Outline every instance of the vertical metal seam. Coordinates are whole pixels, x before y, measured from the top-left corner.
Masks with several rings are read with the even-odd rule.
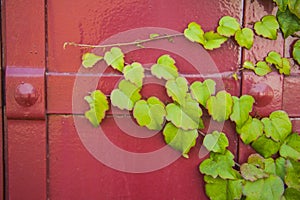
[[[241,13],[240,17],[242,22],[241,24],[243,28],[245,24],[245,7],[246,3],[245,1],[247,0],[243,0],[242,2],[241,0]],[[238,48],[240,48],[239,61],[239,70],[242,66],[244,54],[244,49],[240,47]],[[238,163],[240,159],[240,140],[238,135],[237,140],[238,140],[237,143],[237,155],[236,158]],[[243,75],[243,71],[240,71],[240,76],[241,78],[239,82],[240,86],[240,95],[242,95],[242,91],[243,77],[242,79]],[[235,134],[237,134],[236,132]]]
[[[49,166],[49,143],[48,126],[47,107],[47,76],[46,74],[48,66],[48,1],[46,0],[44,0],[44,18],[45,44],[45,65],[44,84],[44,90],[45,97],[44,95],[45,109],[45,120],[46,126],[45,124],[46,138],[45,136],[46,141],[46,145],[45,149],[46,153],[46,200],[51,198],[48,196],[50,196],[49,191],[50,193],[50,188],[49,183],[50,185],[49,174],[50,169]]]

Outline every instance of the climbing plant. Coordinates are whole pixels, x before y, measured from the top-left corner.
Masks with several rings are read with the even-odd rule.
[[[92,53],[85,53],[82,57],[82,65],[86,68],[90,68],[99,62],[105,62],[114,69],[122,73],[124,77],[110,95],[111,105],[123,110],[131,111],[138,125],[154,130],[161,131],[165,142],[173,148],[181,152],[183,157],[188,158],[190,149],[195,146],[196,140],[201,134],[204,138],[202,143],[210,153],[210,157],[204,160],[199,166],[199,170],[204,176],[206,194],[211,199],[221,200],[226,199],[287,199],[300,199],[300,134],[292,132],[292,124],[286,112],[281,110],[274,111],[267,117],[250,116],[255,100],[251,95],[233,96],[225,90],[217,91],[215,81],[211,79],[189,83],[180,73],[176,65],[176,61],[169,55],[161,55],[151,67],[151,74],[158,79],[164,80],[166,93],[173,101],[166,104],[154,95],[144,100],[140,92],[141,92],[145,75],[145,70],[142,64],[137,62],[125,64],[124,55],[120,47],[127,45],[136,45],[142,48],[142,43],[165,39],[172,40],[173,37],[183,36],[188,40],[199,44],[208,50],[220,48],[229,38],[233,38],[240,47],[251,49],[253,45],[255,35],[271,40],[276,40],[280,29],[284,38],[291,37],[299,38],[296,32],[300,30],[300,0],[274,0],[278,7],[277,16],[267,15],[253,24],[253,28],[242,27],[236,18],[225,16],[220,19],[216,30],[205,32],[199,23],[193,22],[189,23],[182,34],[168,35],[151,34],[147,39],[124,43],[105,45],[90,45],[71,43],[65,44],[83,47],[100,48],[111,48],[103,55],[96,55]],[[217,131],[209,133],[203,133],[204,125],[202,118],[203,110],[206,110],[213,120],[220,122],[229,120],[235,123],[236,131],[243,143],[250,145],[257,153],[250,155],[247,162],[241,165],[235,162],[233,154],[227,149],[229,142],[225,133]],[[264,76],[273,71],[288,76],[291,71],[291,59],[300,64],[300,40],[298,39],[292,46],[292,58],[286,58],[274,51],[267,52],[264,59],[256,62],[245,61],[239,70],[250,70],[259,76]],[[109,108],[109,100],[101,90],[94,90],[85,98],[91,109],[85,112],[85,117],[97,128],[105,117],[106,112]],[[237,74],[233,74],[233,78],[237,78]]]

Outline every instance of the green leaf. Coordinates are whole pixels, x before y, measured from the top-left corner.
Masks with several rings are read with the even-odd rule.
[[[284,35],[284,38],[286,38],[291,35],[300,30],[300,20],[297,16],[290,12],[290,11],[288,8],[283,12],[279,10],[278,9],[276,16],[277,14],[277,19],[279,23],[281,29]]]
[[[265,158],[264,158],[260,155],[256,153],[255,154],[251,154],[248,158],[247,163],[250,164],[254,165],[262,169],[264,169],[265,165]]]
[[[216,96],[211,96],[207,101],[207,108],[209,113],[215,121],[221,122],[227,120],[232,112],[232,107],[233,103],[232,98],[230,94],[223,90],[223,91],[218,92]]]
[[[254,71],[255,69],[255,65],[250,61],[245,61],[243,64],[243,68],[247,69],[252,70]]]
[[[230,115],[230,119],[236,123],[237,127],[241,127],[248,119],[249,117],[249,113],[252,111],[253,105],[255,101],[253,97],[249,95],[244,95],[239,98],[234,96],[232,97],[233,101],[233,105],[232,114]]]
[[[271,64],[272,64],[279,70],[280,74],[282,74],[289,75],[291,67],[289,62],[287,58],[282,58],[280,54],[274,51],[271,51],[266,58],[266,61]]]
[[[252,46],[254,41],[254,35],[252,30],[248,28],[244,28],[242,29],[237,31],[235,35],[235,39],[239,45],[239,46],[244,47],[248,49],[251,49]]]
[[[276,171],[276,175],[280,177],[283,181],[284,180],[286,172],[285,165],[286,160],[284,158],[280,157],[278,157],[275,161]]]
[[[210,175],[214,178],[218,177],[218,176],[224,179],[236,179],[236,171],[232,168],[234,165],[234,157],[232,153],[230,151],[226,150],[224,154],[217,153],[211,152],[210,154],[210,158],[209,158],[205,160],[200,164],[199,169],[202,174]]]
[[[237,129],[238,134],[239,133],[242,140],[245,144],[249,144],[254,141],[263,134],[263,125],[261,121],[255,118],[252,119],[250,116],[249,119],[247,121],[241,128]]]
[[[286,173],[285,182],[288,187],[294,188],[300,191],[300,162],[298,162],[291,160],[286,160]]]
[[[181,152],[184,157],[188,158],[188,153],[193,146],[195,146],[197,137],[198,137],[198,133],[196,129],[192,130],[188,130],[188,131],[178,128],[171,123],[168,123],[165,127],[163,131],[164,138],[167,144],[171,146],[173,148]]]
[[[271,175],[267,178],[258,180],[253,182],[249,181],[246,181],[246,182],[243,189],[243,193],[246,197],[247,200],[272,200],[276,199],[280,200],[280,199],[284,192],[284,185],[282,181],[278,176]]]
[[[197,42],[203,44],[204,40],[204,32],[201,27],[200,25],[195,22],[191,22],[190,24],[189,22],[188,28],[184,30],[184,36],[188,39],[193,42]]]
[[[123,71],[125,79],[135,84],[136,86],[141,87],[142,87],[143,83],[143,79],[145,75],[144,74],[144,69],[142,65],[139,63],[135,62],[130,65],[127,65],[124,69]]]
[[[277,30],[279,29],[279,25],[277,21],[275,16],[271,15],[267,15],[263,17],[261,21],[255,23],[254,28],[254,29],[257,34],[269,39],[276,40],[277,38]]]
[[[245,163],[240,167],[242,177],[246,180],[251,181],[255,181],[259,179],[269,177],[269,176],[264,170],[257,167],[251,164]]]
[[[205,186],[205,190],[208,197],[212,200],[231,200],[240,199],[242,195],[242,180],[238,179],[239,180],[225,180],[218,177],[214,178],[210,176],[205,175],[204,177],[204,181],[206,182]]]
[[[264,61],[260,61],[256,63],[256,66],[254,70],[256,74],[260,76],[264,76],[272,71],[272,70],[269,65],[265,62]]]
[[[140,90],[141,89],[132,83],[126,80],[123,80],[119,83],[118,88],[119,89],[114,89],[111,94],[111,97],[110,95],[112,105],[113,105],[121,109],[121,110],[125,109],[128,110],[132,110],[136,102],[141,99]]]
[[[289,0],[288,3],[289,10],[294,14],[300,19],[300,0]]]
[[[89,95],[91,96],[85,96],[85,98],[84,98],[89,104],[90,110],[85,112],[85,117],[91,122],[94,127],[98,127],[102,120],[105,116],[106,111],[109,109],[108,102],[106,96],[99,90],[95,90]]]
[[[265,157],[266,158],[270,157],[278,152],[280,147],[280,143],[275,141],[263,135],[261,136],[250,145],[255,149],[256,153],[257,152],[261,155]]]
[[[300,191],[297,190],[293,188],[286,188],[285,193],[284,191],[284,196],[286,200],[299,200],[300,198]]]
[[[269,63],[272,64],[277,65],[281,65],[282,59],[280,54],[274,51],[272,51],[268,53],[268,55],[265,60]]]
[[[276,2],[277,5],[280,11],[284,12],[286,10],[288,3],[289,0],[274,0],[272,1]]]
[[[188,95],[185,99],[185,104],[181,105],[180,105],[176,103],[171,103],[166,106],[166,108],[167,114],[166,119],[170,121],[177,127],[181,128],[185,130],[193,129],[197,129],[198,128],[200,123],[202,123],[202,119],[200,118],[202,115],[202,111],[198,103],[194,100]]]
[[[237,19],[230,16],[223,16],[219,21],[219,25],[217,29],[217,32],[221,35],[228,37],[233,36],[237,30],[240,30],[240,25],[237,20]]]
[[[160,34],[154,33],[153,33],[148,36],[150,37],[148,38],[153,39],[160,36]]]
[[[176,66],[175,67],[175,62],[173,58],[172,58],[168,55],[163,55],[159,57],[157,61],[157,64],[154,64],[151,68],[151,73],[155,76],[160,79],[162,78],[166,80],[169,80],[174,79],[178,77],[178,70]]]
[[[107,65],[111,65],[114,69],[116,69],[121,72],[123,71],[124,65],[124,55],[121,50],[121,49],[117,47],[112,47],[110,51],[106,52],[104,56],[104,60],[106,61]]]
[[[297,160],[300,160],[300,137],[297,133],[293,133],[287,138],[286,139],[280,149],[280,154],[282,157],[289,158]]]
[[[215,131],[210,134],[208,134],[204,137],[203,144],[209,152],[210,151],[218,153],[225,153],[226,147],[230,146],[227,138],[225,134],[221,132]]]
[[[271,137],[274,141],[282,141],[291,133],[292,129],[292,125],[287,113],[279,110],[280,111],[275,111],[270,114],[269,118],[263,118],[262,121],[264,125],[264,130],[267,137]]]
[[[173,80],[168,80],[166,83],[165,88],[166,86],[168,96],[172,98],[173,100],[174,101],[180,104],[180,105],[184,105],[185,101],[185,97],[187,96],[188,88],[188,84],[187,80],[183,77],[179,77]]]
[[[300,40],[296,40],[298,41],[294,44],[293,49],[293,57],[297,62],[300,66]]]
[[[86,68],[90,68],[94,66],[97,62],[103,59],[103,57],[101,56],[96,55],[92,53],[85,53],[84,55],[83,53],[82,60],[82,65]]]
[[[196,99],[201,105],[206,106],[207,101],[210,96],[215,94],[215,89],[216,85],[215,81],[211,80],[212,79],[208,79],[203,82],[195,81],[190,87],[191,93],[194,99]]]
[[[154,97],[150,97],[147,101],[143,100],[140,100],[135,104],[133,114],[134,117],[137,121],[140,126],[146,126],[148,129],[153,130],[161,130],[163,125],[166,114],[165,107],[164,105],[158,98]]]
[[[228,40],[228,38],[223,36],[219,34],[214,32],[215,31],[209,31],[204,34],[204,42],[202,43],[205,49],[210,50],[212,50],[220,47],[222,44]]]

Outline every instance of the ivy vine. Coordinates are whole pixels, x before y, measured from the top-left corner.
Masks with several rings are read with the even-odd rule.
[[[85,53],[82,57],[82,65],[86,68],[91,68],[98,62],[104,60],[106,64],[124,75],[124,79],[119,82],[117,88],[112,91],[110,95],[111,105],[123,110],[132,111],[133,116],[138,124],[152,130],[162,131],[165,142],[173,148],[181,152],[183,157],[188,158],[188,153],[195,144],[199,134],[204,137],[203,144],[210,153],[210,157],[204,160],[199,166],[199,170],[204,176],[206,194],[211,199],[219,200],[242,199],[256,200],[275,199],[300,199],[300,134],[292,132],[292,124],[286,112],[281,110],[274,111],[267,117],[262,118],[250,116],[255,100],[251,95],[233,96],[224,90],[216,91],[216,83],[212,80],[196,81],[190,84],[179,72],[174,59],[168,55],[163,55],[158,58],[156,63],[151,68],[151,74],[156,78],[165,80],[165,88],[168,96],[172,99],[171,103],[166,104],[154,96],[144,99],[140,93],[145,75],[145,70],[141,63],[136,62],[125,65],[123,52],[119,47],[129,45],[136,45],[142,47],[143,43],[155,40],[166,39],[172,40],[173,37],[183,36],[189,41],[198,43],[208,50],[219,48],[231,37],[235,40],[238,45],[249,50],[253,46],[255,34],[270,40],[276,40],[279,30],[283,33],[284,38],[291,37],[299,38],[296,32],[300,30],[300,0],[274,0],[278,7],[277,16],[269,15],[262,17],[260,21],[254,23],[253,29],[241,26],[237,19],[230,16],[225,16],[220,19],[216,30],[205,32],[197,22],[190,22],[182,34],[168,35],[151,34],[149,38],[132,42],[107,45],[94,45],[78,44],[71,42],[64,44],[82,47],[101,48],[112,48],[103,55],[96,55],[92,53]],[[229,142],[225,133],[216,131],[203,134],[204,124],[202,118],[203,110],[205,108],[214,121],[222,122],[229,120],[235,123],[236,131],[243,143],[250,145],[257,153],[250,155],[247,162],[240,165],[235,163],[233,154],[227,149]],[[274,70],[281,74],[290,75],[291,69],[290,58],[284,58],[278,52],[272,51],[266,54],[265,59],[255,62],[245,61],[239,70],[250,70],[259,76],[264,76]],[[85,117],[97,128],[105,117],[105,113],[109,108],[108,98],[99,90],[94,90],[85,98],[91,109],[85,112]],[[300,65],[300,39],[294,43],[291,57]],[[236,73],[232,77],[237,78]]]

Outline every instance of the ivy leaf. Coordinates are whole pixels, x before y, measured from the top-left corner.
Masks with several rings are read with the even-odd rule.
[[[296,160],[300,160],[300,137],[297,133],[293,133],[287,138],[286,139],[280,149],[280,154],[282,157],[289,158]]]
[[[237,31],[235,35],[235,39],[239,45],[239,46],[247,48],[248,50],[251,49],[252,46],[254,41],[254,35],[252,30],[248,28],[244,28],[242,29]]]
[[[286,160],[286,173],[285,182],[288,187],[294,188],[300,191],[300,162],[298,162],[291,160]]]
[[[271,64],[272,64],[279,70],[280,74],[282,74],[289,75],[291,67],[289,62],[287,58],[282,58],[280,54],[274,51],[271,51],[266,58],[266,61]]]
[[[82,65],[86,68],[90,68],[94,66],[97,62],[103,59],[103,57],[101,56],[96,55],[92,53],[85,53],[84,55],[83,53],[82,60]]]
[[[181,128],[185,130],[196,129],[198,128],[200,123],[202,124],[202,119],[200,118],[202,115],[202,111],[198,103],[194,100],[188,95],[185,99],[185,103],[184,105],[180,105],[176,103],[171,103],[166,106],[166,108],[167,114],[166,119],[170,121],[177,127]]]
[[[246,182],[243,189],[243,193],[246,197],[247,200],[269,200],[280,199],[284,192],[284,184],[280,178],[277,176],[271,175],[267,178],[262,179],[258,179],[257,181],[252,182],[250,181],[246,181]]]
[[[148,36],[150,37],[148,38],[153,39],[160,36],[160,34],[154,33],[153,33]]]
[[[278,157],[275,161],[276,171],[276,175],[280,177],[283,181],[284,180],[286,172],[285,165],[286,160],[284,158],[280,157]]]
[[[300,19],[300,1],[298,0],[289,0],[288,3],[289,10],[294,14]]]
[[[243,64],[243,68],[247,69],[252,70],[254,71],[255,69],[255,65],[250,61],[245,61]]]
[[[293,49],[293,57],[297,62],[300,66],[300,40],[296,40],[298,41],[294,44]]]
[[[183,157],[188,158],[188,153],[193,146],[195,146],[197,137],[198,137],[198,133],[196,129],[192,130],[185,130],[175,127],[170,121],[165,127],[163,131],[164,138],[167,144],[171,146],[173,148],[181,152]]]
[[[215,94],[215,89],[216,85],[215,81],[211,80],[212,79],[208,79],[203,82],[195,81],[190,87],[191,93],[194,99],[196,99],[201,105],[206,106],[207,101],[210,96]]]
[[[228,37],[230,37],[234,35],[237,30],[240,30],[240,25],[237,20],[237,19],[230,16],[223,16],[219,21],[219,25],[217,29],[217,32],[221,35]]]
[[[252,165],[256,165],[255,166],[260,168],[263,169],[265,165],[265,160],[261,155],[257,154],[251,154],[248,158],[247,163]]]
[[[106,61],[107,65],[109,65],[121,72],[123,71],[124,65],[124,55],[121,50],[121,49],[117,47],[112,47],[110,51],[106,52],[104,56],[104,60]]]
[[[109,109],[108,102],[106,96],[99,90],[95,90],[89,95],[91,96],[85,96],[84,99],[88,102],[90,109],[90,110],[85,112],[85,117],[91,122],[94,127],[98,127],[102,120],[105,116],[106,111]]]
[[[277,5],[280,11],[284,12],[286,10],[288,3],[289,0],[274,0],[272,1],[276,2]]]
[[[222,44],[228,40],[228,38],[223,36],[219,34],[214,32],[215,31],[209,31],[204,34],[204,42],[202,43],[205,49],[210,50],[212,50],[220,47]]]
[[[268,138],[264,135],[261,136],[250,145],[255,149],[256,153],[257,152],[261,155],[265,157],[266,158],[270,157],[278,152],[280,147],[280,143],[273,140],[269,138]]]
[[[125,79],[135,84],[136,86],[141,87],[142,87],[144,75],[144,69],[140,63],[135,62],[130,65],[127,65],[124,69],[124,71],[123,71]]]
[[[113,105],[121,109],[121,110],[125,109],[128,110],[132,110],[136,102],[141,99],[140,90],[141,89],[132,83],[126,80],[123,80],[119,83],[118,88],[119,89],[114,89],[111,94],[111,97],[110,95],[112,105]]]
[[[205,190],[208,197],[212,200],[231,200],[240,199],[242,195],[242,181],[241,179],[235,180],[225,180],[218,177],[214,178],[210,176],[205,175],[204,177],[204,181],[206,182],[205,186]]]
[[[279,27],[279,25],[277,21],[275,16],[271,15],[267,15],[263,17],[261,21],[255,23],[254,28],[254,29],[257,34],[269,39],[276,40],[277,38],[277,31]]]
[[[234,165],[234,157],[232,153],[230,151],[226,150],[224,154],[217,153],[211,152],[210,154],[210,158],[209,158],[205,160],[200,164],[199,169],[202,174],[210,175],[214,178],[218,177],[218,176],[224,179],[236,179],[236,171],[232,168]]]
[[[286,188],[284,194],[285,200],[299,200],[300,198],[300,191],[297,190],[293,188]]]
[[[189,22],[188,28],[184,30],[184,36],[188,39],[193,42],[197,42],[203,44],[204,40],[204,32],[201,27],[200,25],[195,22],[191,22],[190,24]]]
[[[252,119],[250,116],[249,118],[245,124],[240,128],[237,128],[237,132],[239,133],[242,140],[245,144],[249,144],[254,141],[260,136],[263,134],[263,125],[261,121],[255,118]]]
[[[208,134],[204,137],[203,144],[209,152],[210,151],[218,153],[225,153],[226,147],[230,146],[227,138],[225,134],[221,132],[215,131],[210,134]]]
[[[230,114],[230,119],[236,123],[237,127],[241,127],[248,119],[249,118],[249,114],[252,110],[253,106],[253,104],[255,101],[253,97],[249,95],[244,95],[239,98],[234,96],[232,97],[233,101],[233,109],[231,116]]]
[[[242,177],[246,180],[251,181],[255,181],[259,179],[269,177],[269,176],[264,170],[257,167],[251,164],[245,163],[240,167]]]
[[[150,97],[147,101],[143,100],[140,100],[135,104],[133,114],[134,117],[137,121],[140,126],[146,126],[148,129],[153,130],[161,130],[164,122],[164,119],[166,115],[165,107],[164,105],[158,98],[154,97]]]
[[[274,51],[272,51],[268,53],[268,55],[265,60],[269,63],[272,64],[276,65],[280,65],[282,60],[280,59],[282,59],[280,54]]]
[[[290,120],[286,112],[282,111],[275,111],[270,114],[269,118],[264,118],[263,117],[262,122],[264,125],[264,130],[267,137],[271,137],[274,141],[282,141],[291,133],[292,129],[292,125]]]
[[[154,64],[151,68],[151,73],[155,76],[160,79],[162,78],[166,80],[169,80],[174,79],[178,77],[178,70],[176,66],[175,67],[175,62],[173,58],[172,58],[168,55],[163,55],[159,57],[157,61],[157,64]]]
[[[187,96],[188,88],[188,84],[187,80],[183,77],[179,77],[173,80],[168,80],[166,83],[165,88],[166,86],[168,96],[172,98],[173,100],[181,105],[184,105],[185,101],[185,97]]]
[[[279,10],[278,10],[276,15],[281,29],[284,35],[284,38],[286,38],[291,35],[300,30],[300,20],[297,16],[290,12],[290,11],[288,8],[283,12]]]
[[[258,61],[254,70],[256,74],[260,76],[264,76],[272,71],[272,70],[269,65],[265,62],[263,61],[259,61],[259,63]]]
[[[219,122],[225,121],[225,120],[229,119],[229,117],[232,111],[232,107],[233,103],[232,98],[230,94],[223,90],[223,91],[218,92],[216,96],[211,96],[207,101],[207,108],[209,113],[212,117],[215,120]]]

